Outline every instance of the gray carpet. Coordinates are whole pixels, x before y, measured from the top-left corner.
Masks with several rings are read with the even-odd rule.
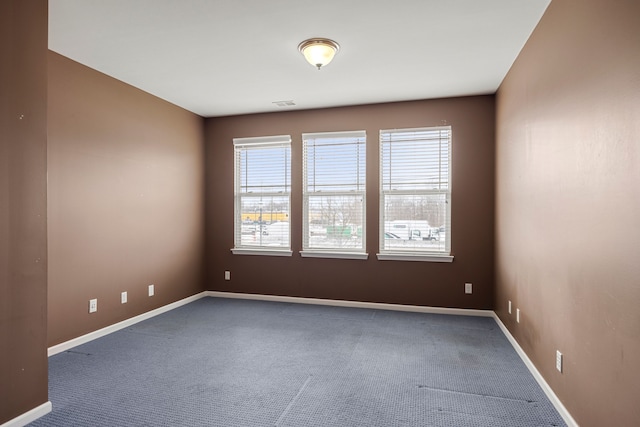
[[[267,426],[309,427],[314,426],[449,426],[464,427],[565,426],[562,420],[492,318],[441,315],[215,298],[205,298],[49,358],[51,412],[30,426],[213,426],[236,427]]]

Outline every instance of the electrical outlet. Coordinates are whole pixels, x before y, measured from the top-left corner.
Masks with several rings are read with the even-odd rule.
[[[512,314],[512,303],[509,299],[508,304],[508,313],[511,314]]]
[[[148,296],[154,296],[155,293],[155,289],[153,284],[149,284],[151,285],[148,285]]]
[[[563,356],[561,352],[560,351],[556,351],[556,369],[560,372],[562,373],[563,367]]]
[[[520,323],[520,310],[518,307],[516,310],[516,319],[517,323]]]
[[[231,280],[230,277],[230,271],[226,271],[224,272],[225,276],[224,276],[227,281]]]
[[[121,303],[123,304],[127,303],[127,292],[125,291],[126,292],[121,292]]]
[[[472,294],[472,283],[465,283],[465,294]]]
[[[92,313],[97,312],[97,299],[93,299],[89,300],[89,313]]]

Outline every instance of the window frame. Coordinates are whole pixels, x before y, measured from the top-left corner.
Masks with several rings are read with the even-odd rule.
[[[356,259],[369,259],[366,250],[366,194],[367,190],[366,177],[366,131],[356,131],[328,132],[302,133],[303,156],[302,154],[303,183],[302,187],[303,191],[303,218],[302,249],[300,253],[302,257],[329,258]],[[362,219],[361,246],[356,248],[347,248],[337,247],[323,248],[311,247],[309,242],[310,234],[310,198],[316,196],[338,197],[343,196],[355,196],[361,198],[362,208],[360,214]],[[308,169],[309,165],[308,148],[309,141],[320,139],[340,139],[338,138],[353,139],[353,141],[345,142],[344,145],[361,144],[364,151],[355,158],[357,168],[363,168],[364,174],[361,183],[357,169],[356,174],[356,190],[309,191],[310,187]]]
[[[379,250],[377,260],[418,261],[437,262],[452,262],[454,258],[451,249],[451,214],[452,174],[452,146],[453,134],[451,125],[428,127],[380,130],[379,143]],[[386,183],[384,176],[385,168],[383,151],[386,144],[390,144],[391,134],[430,132],[434,131],[448,131],[447,146],[447,171],[446,188],[418,189],[399,189],[385,188],[385,183],[388,187],[393,185],[393,181]],[[439,251],[408,248],[397,249],[385,247],[385,224],[386,220],[385,213],[385,203],[388,196],[430,196],[433,195],[445,195],[445,248]],[[442,143],[442,135],[435,142],[440,147]],[[439,172],[439,183],[442,183],[442,176]],[[438,159],[439,169],[442,162],[442,158]],[[426,181],[420,184],[427,185]]]
[[[292,256],[291,244],[291,197],[292,177],[291,168],[292,164],[291,153],[291,135],[278,135],[274,136],[239,138],[233,138],[234,151],[234,246],[231,250],[232,254],[246,255]],[[242,203],[243,197],[255,198],[256,196],[265,197],[286,197],[288,204],[288,243],[286,247],[282,246],[252,245],[242,244]],[[285,161],[284,180],[283,185],[286,191],[278,192],[243,193],[241,187],[241,175],[244,171],[240,161],[241,153],[254,149],[264,149],[266,148],[284,148],[286,157]]]

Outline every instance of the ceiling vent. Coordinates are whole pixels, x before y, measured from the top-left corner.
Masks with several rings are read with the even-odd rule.
[[[296,104],[291,100],[287,100],[283,101],[277,101],[271,102],[274,104],[278,106],[279,107],[284,107],[295,106]]]

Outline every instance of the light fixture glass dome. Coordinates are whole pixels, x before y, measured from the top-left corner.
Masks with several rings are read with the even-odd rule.
[[[304,41],[298,45],[298,49],[304,56],[309,63],[319,69],[331,62],[335,55],[339,49],[339,44],[332,40],[321,38],[313,38]]]

